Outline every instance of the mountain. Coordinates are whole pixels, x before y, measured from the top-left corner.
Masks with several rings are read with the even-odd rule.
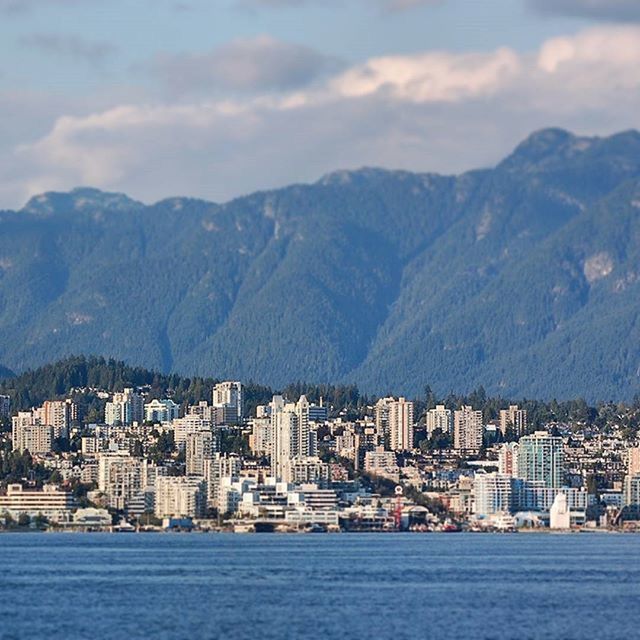
[[[364,392],[418,394],[427,383],[439,392],[464,392],[478,386],[506,396],[629,398],[640,389],[640,136],[633,130],[605,138],[582,137],[551,128],[534,134],[495,168],[448,176],[368,169],[332,173],[316,183],[258,193],[223,204],[178,197],[147,206],[121,195],[86,189],[36,196],[20,211],[0,211],[0,361],[17,372],[76,352],[104,355],[149,368],[198,375],[252,379],[280,388],[290,381],[357,382]]]

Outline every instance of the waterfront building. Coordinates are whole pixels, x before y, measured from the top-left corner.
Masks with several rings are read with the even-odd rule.
[[[430,438],[436,430],[438,430],[445,434],[450,434],[452,431],[452,411],[446,408],[445,405],[437,405],[436,407],[427,411],[426,416],[426,428],[427,434]]]
[[[502,474],[496,473],[477,472],[474,477],[473,490],[475,510],[476,515],[484,517],[504,513],[510,513],[512,509],[512,480],[510,476]]]
[[[142,459],[119,453],[99,453],[98,458],[98,489],[107,496],[108,506],[115,509],[124,510],[133,497],[143,491],[146,485],[147,461]]]
[[[527,414],[526,410],[520,409],[518,405],[510,405],[508,409],[502,410],[500,412],[500,429],[503,435],[503,436],[507,436],[510,432],[515,438],[519,438],[527,433]]]
[[[112,523],[112,518],[110,513],[105,509],[88,507],[79,509],[73,514],[73,525],[81,527],[94,528],[102,528],[109,527]]]
[[[242,467],[242,462],[239,456],[215,453],[213,457],[204,461],[204,473],[203,473],[207,488],[207,503],[210,508],[220,509],[220,489],[223,478],[228,478],[232,481],[236,480],[240,474]]]
[[[42,490],[24,488],[21,484],[9,484],[5,495],[0,495],[0,515],[7,513],[16,520],[22,515],[26,515],[30,517],[42,516],[53,522],[59,523],[68,522],[71,518],[71,514],[76,505],[72,493],[61,489],[55,485],[45,485]]]
[[[202,478],[196,478],[180,476],[157,477],[155,491],[155,516],[159,518],[174,517],[201,517],[206,511],[206,484]]]
[[[464,406],[454,412],[454,449],[462,452],[477,451],[482,448],[483,440],[483,419],[482,412],[478,410],[474,410],[471,406]]]
[[[561,437],[552,435],[545,431],[537,431],[532,434],[521,438],[519,442],[518,459],[518,474],[520,478],[535,482],[542,482],[545,487],[554,488],[562,486],[564,477],[563,456],[563,443]]]

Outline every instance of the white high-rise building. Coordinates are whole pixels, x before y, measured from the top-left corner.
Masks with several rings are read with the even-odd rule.
[[[254,456],[270,456],[272,444],[272,426],[270,416],[264,417],[256,417],[251,422],[251,433],[249,439],[249,445]]]
[[[526,434],[527,432],[527,411],[521,409],[516,405],[510,405],[508,409],[500,411],[500,430],[505,437],[510,429],[514,436],[518,438]]]
[[[408,402],[404,397],[400,397],[397,401],[390,402],[388,406],[388,425],[391,449],[395,451],[408,451],[414,449],[414,406],[413,402]]]
[[[98,453],[98,489],[107,495],[109,506],[115,509],[122,510],[126,508],[129,501],[146,487],[147,479],[147,461],[142,459],[122,454]]]
[[[483,434],[484,430],[483,423],[483,416],[481,411],[475,410],[470,406],[465,406],[454,412],[454,449],[461,451],[476,451],[482,448],[483,442]]]
[[[271,425],[272,445],[271,466],[273,475],[284,481],[290,481],[291,471],[291,461],[295,458],[306,458],[310,456],[309,405],[307,398],[303,394],[297,403],[285,403],[282,396],[274,396],[270,405],[271,409]]]
[[[212,393],[213,399],[213,407],[220,410],[221,418],[217,423],[226,424],[241,423],[243,416],[243,391],[241,382],[237,381],[225,381],[215,385]]]
[[[203,515],[206,507],[206,484],[202,478],[174,477],[157,477],[155,491],[155,514],[157,518],[174,517],[197,517]]]
[[[431,437],[436,430],[438,430],[445,434],[450,434],[452,431],[452,411],[446,408],[445,405],[437,405],[436,407],[427,411],[426,418],[426,428],[428,436]]]
[[[174,420],[171,424],[174,434],[174,440],[176,447],[182,450],[185,448],[188,434],[195,433],[211,429],[211,423],[209,420],[201,418],[198,414],[188,414],[181,418]]]
[[[204,475],[207,486],[207,502],[209,507],[220,509],[220,501],[219,503],[221,482],[223,478],[230,478],[233,482],[237,479],[242,468],[242,463],[240,458],[236,455],[225,455],[217,453],[210,459],[205,460],[205,471]]]
[[[512,480],[510,476],[494,473],[479,472],[475,474],[473,485],[473,491],[476,516],[488,516],[503,513],[510,513],[512,506]]]
[[[144,419],[144,398],[132,388],[127,388],[121,393],[115,393],[111,401],[106,404],[105,409],[105,424],[110,425],[131,425],[135,422],[142,423]]]

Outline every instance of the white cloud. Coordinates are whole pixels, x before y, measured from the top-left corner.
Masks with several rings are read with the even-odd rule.
[[[396,56],[372,59],[362,65],[352,68],[331,81],[331,86],[336,94],[345,97],[358,97],[378,92],[385,92],[399,99],[422,102],[459,100],[493,92],[497,88],[518,74],[520,66],[519,56],[510,49],[503,48],[488,54],[454,54],[443,52],[428,53],[410,56]]]
[[[5,197],[22,198],[48,188],[66,189],[81,184],[125,191],[137,198],[152,200],[171,195],[189,195],[221,200],[256,189],[315,179],[329,170],[369,165],[451,172],[494,163],[532,130],[552,125],[566,127],[582,133],[604,133],[640,125],[640,27],[600,27],[571,36],[549,40],[535,53],[524,55],[507,49],[471,54],[437,52],[372,59],[311,86],[225,100],[213,98],[148,104],[132,102],[86,114],[60,117],[47,133],[16,148],[0,166],[0,179]]]

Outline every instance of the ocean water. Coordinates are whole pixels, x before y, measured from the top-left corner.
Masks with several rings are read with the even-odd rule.
[[[105,639],[152,638],[165,639],[353,639],[357,638],[514,639],[623,639],[640,637],[640,536],[617,534],[536,535],[436,534],[235,535],[211,534],[46,534],[0,534],[0,639]]]

